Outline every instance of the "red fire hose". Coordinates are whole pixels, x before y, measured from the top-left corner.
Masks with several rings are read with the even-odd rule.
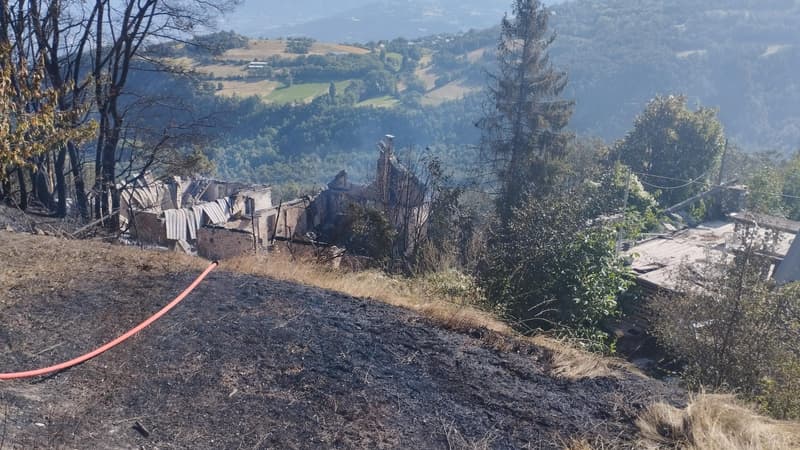
[[[134,328],[110,342],[88,353],[63,363],[39,369],[21,372],[7,373],[0,373],[0,380],[6,380],[27,378],[44,375],[66,369],[77,365],[87,361],[107,351],[125,341],[145,328],[163,316],[172,309],[179,303],[200,284],[205,277],[219,265],[217,261],[215,261],[202,273],[182,292],[166,306],[149,318]]]

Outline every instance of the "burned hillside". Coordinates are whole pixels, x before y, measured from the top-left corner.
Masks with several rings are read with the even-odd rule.
[[[420,315],[372,301],[278,280],[226,272],[223,266],[172,313],[121,347],[73,369],[37,380],[5,382],[0,386],[2,437],[10,447],[221,448],[306,448],[310,447],[363,448],[442,448],[483,444],[491,448],[559,448],[571,438],[591,437],[618,446],[632,445],[636,438],[635,416],[655,401],[684,402],[684,394],[656,381],[623,371],[611,377],[568,379],[553,374],[551,350],[481,329],[446,331]],[[2,275],[5,290],[0,298],[2,368],[24,369],[66,359],[114,337],[155,310],[192,280],[203,264],[196,260],[127,248],[0,232],[0,255],[6,263]],[[62,269],[69,266],[84,267],[79,282]]]

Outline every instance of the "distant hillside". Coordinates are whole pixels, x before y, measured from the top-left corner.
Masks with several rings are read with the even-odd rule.
[[[163,46],[157,49],[165,56],[162,61],[182,72],[193,72],[206,82],[217,96],[245,98],[253,96],[268,104],[306,104],[318,97],[329,94],[330,82],[340,95],[357,88],[361,91],[354,103],[362,107],[398,107],[404,95],[413,91],[420,95],[418,102],[424,105],[437,105],[447,101],[458,100],[481,89],[477,84],[458,79],[457,75],[434,73],[431,56],[439,45],[450,39],[447,35],[439,35],[412,42],[400,39],[380,44],[364,45],[349,45],[321,42],[306,38],[272,39],[248,39],[233,33],[224,32],[195,38],[195,45]],[[376,82],[382,85],[381,89],[369,89]],[[304,47],[299,52],[296,47],[299,41]]]
[[[800,34],[796,31],[800,20],[800,0],[716,0],[700,2],[685,0],[666,2],[651,0],[580,0],[557,6],[552,26],[559,34],[553,57],[555,62],[569,71],[572,82],[568,93],[578,104],[573,124],[579,130],[609,138],[619,137],[629,128],[636,113],[642,110],[646,101],[657,93],[687,93],[691,102],[720,108],[720,115],[730,137],[751,148],[800,149],[800,86],[796,78],[800,68]]]
[[[800,89],[796,75],[800,70],[800,34],[795,31],[800,19],[800,1],[794,0],[716,0],[699,3],[687,0],[666,3],[654,0],[576,0],[554,5],[551,27],[558,35],[552,50],[552,62],[569,73],[570,82],[565,95],[577,101],[572,127],[580,133],[612,140],[622,137],[650,98],[658,94],[682,93],[689,96],[690,104],[716,107],[729,135],[736,143],[752,149],[794,150],[800,147]],[[456,35],[435,35],[413,39],[423,53],[414,74],[425,89],[423,104],[434,105],[480,91],[486,86],[486,73],[494,67],[494,48],[500,29],[495,27]],[[406,3],[384,3],[379,6],[356,5],[363,18],[371,15],[393,18],[391,25],[377,19],[367,20],[371,25],[402,36],[410,13]],[[326,29],[339,29],[340,25],[310,22],[294,26],[299,34],[321,34]],[[506,7],[505,2],[489,2],[476,17],[496,16],[488,24],[496,24]],[[465,11],[477,6],[469,2],[455,6],[442,4],[453,24]],[[276,85],[250,86],[228,86],[222,91],[243,94],[274,89]],[[321,21],[351,20],[348,12]],[[348,29],[357,30],[364,25],[353,22]],[[425,20],[441,17],[431,13]]]
[[[328,93],[329,81],[334,81],[342,90],[349,84],[348,80],[338,79],[332,70],[330,79],[324,77],[311,83],[291,82],[282,77],[281,68],[285,69],[294,60],[311,56],[326,58],[366,55],[371,51],[364,48],[330,43],[308,42],[308,49],[301,54],[288,51],[287,46],[292,41],[276,40],[243,40],[236,46],[224,45],[216,55],[198,51],[183,51],[179,48],[172,50],[177,53],[165,61],[184,70],[194,71],[207,81],[214,83],[216,94],[221,96],[245,98],[251,96],[256,96],[267,103],[283,104],[288,103],[308,103],[316,97]],[[331,59],[323,59],[323,66],[330,62],[333,66]],[[218,36],[223,36],[227,39],[231,36],[221,32]]]
[[[738,143],[754,149],[794,150],[800,148],[800,86],[796,78],[800,68],[800,34],[795,30],[800,18],[800,1],[792,0],[694,2],[686,0],[666,3],[654,0],[577,0],[553,7],[551,27],[558,35],[551,52],[553,64],[569,73],[570,82],[565,95],[577,102],[571,127],[581,133],[611,139],[620,138],[632,125],[634,117],[642,111],[647,101],[657,94],[683,93],[689,96],[691,104],[718,107],[728,135]],[[418,73],[429,82],[455,80],[475,88],[485,86],[485,73],[494,67],[493,50],[500,30],[496,28],[468,33],[442,44],[433,55],[430,66]]]

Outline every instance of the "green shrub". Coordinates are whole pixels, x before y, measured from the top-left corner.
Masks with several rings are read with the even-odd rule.
[[[591,197],[574,189],[543,197],[529,197],[523,207],[515,210],[507,226],[497,226],[489,240],[486,260],[480,273],[480,284],[485,289],[488,305],[503,310],[508,320],[517,328],[525,332],[541,330],[567,330],[571,336],[591,342],[593,347],[602,347],[607,337],[600,327],[603,320],[617,314],[617,296],[631,285],[631,278],[616,254],[614,231],[593,220],[596,204]]]

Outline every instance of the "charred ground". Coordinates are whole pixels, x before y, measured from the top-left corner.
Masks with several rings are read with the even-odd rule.
[[[634,444],[636,436],[635,418],[641,409],[657,401],[683,404],[685,394],[656,381],[622,371],[617,376],[569,380],[552,375],[550,350],[482,329],[455,332],[440,327],[415,313],[376,302],[279,280],[227,272],[222,266],[172,313],[120,347],[78,367],[44,378],[0,383],[0,448],[58,447],[63,448],[397,448],[561,448],[572,438],[598,439],[615,445]],[[198,260],[122,247],[0,232],[0,283],[0,372],[29,369],[68,359],[104,343],[149,316],[190,283],[205,263]]]

